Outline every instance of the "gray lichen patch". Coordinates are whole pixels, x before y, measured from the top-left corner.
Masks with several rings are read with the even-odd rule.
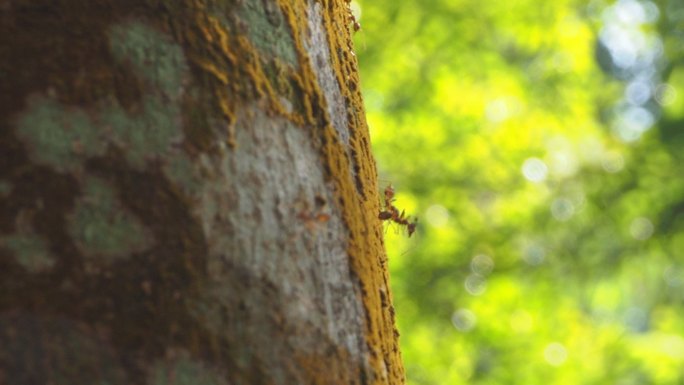
[[[74,211],[68,219],[68,232],[84,255],[91,258],[102,257],[106,259],[113,260],[129,257],[133,253],[143,251],[152,245],[152,235],[135,216],[125,210],[117,199],[113,187],[103,180],[93,177],[87,177],[83,187],[83,194],[77,203]]]
[[[16,131],[17,135],[26,145],[32,158],[38,163],[51,166],[60,171],[71,170],[79,166],[81,156],[92,156],[102,154],[105,149],[105,143],[102,139],[100,132],[95,127],[90,117],[81,110],[64,106],[49,98],[43,97],[36,97],[29,101],[29,107],[18,121]]]
[[[55,265],[55,260],[48,250],[45,241],[39,236],[35,234],[15,234],[0,238],[0,246],[7,249],[12,252],[16,261],[28,271],[31,273],[39,273],[50,269]]]
[[[110,49],[116,60],[120,62],[130,63],[136,73],[149,82],[151,86],[160,90],[173,102],[177,102],[181,94],[184,81],[184,75],[187,71],[187,65],[181,47],[174,43],[171,38],[140,22],[132,21],[113,26],[109,31]]]
[[[275,1],[249,0],[241,2],[242,6],[238,13],[244,21],[250,41],[261,51],[271,57],[276,57],[282,61],[296,67],[298,66],[296,49],[291,30],[281,10]]]
[[[204,364],[198,361],[183,357],[168,361],[162,361],[157,363],[152,369],[148,377],[147,385],[227,385],[228,383],[225,379],[225,375],[220,374],[218,371],[209,368]]]

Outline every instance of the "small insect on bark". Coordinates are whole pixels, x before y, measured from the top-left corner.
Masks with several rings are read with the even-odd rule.
[[[408,236],[410,238],[416,230],[418,223],[418,219],[414,218],[413,220],[405,215],[405,210],[400,211],[393,205],[395,192],[391,184],[384,189],[384,209],[379,212],[378,218],[384,221],[388,220],[390,221],[406,227]]]
[[[316,209],[313,211],[307,209],[303,210],[298,213],[297,217],[304,222],[306,228],[310,231],[315,229],[316,225],[328,222],[331,218],[330,214],[323,212],[325,208],[326,204],[325,199],[319,196],[315,196],[315,205]]]
[[[351,20],[354,32],[358,32],[361,28],[361,25],[354,14],[351,8],[351,2],[350,0],[345,2],[347,2],[347,8],[348,16]]]
[[[361,28],[361,24],[356,20],[355,15],[354,17],[352,13],[351,15],[351,17],[353,24],[353,28],[355,32],[358,32]]]

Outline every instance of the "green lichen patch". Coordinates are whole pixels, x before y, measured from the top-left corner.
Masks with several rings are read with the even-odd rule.
[[[38,97],[30,101],[30,106],[19,120],[16,129],[17,135],[27,146],[30,154],[36,162],[51,166],[60,171],[66,171],[79,167],[81,155],[91,156],[101,154],[105,151],[105,144],[102,140],[91,119],[81,110],[66,107],[51,99],[43,97]]]
[[[93,106],[91,115],[80,109],[65,106],[48,97],[39,97],[32,100],[28,109],[19,120],[17,126],[17,135],[25,144],[36,162],[51,166],[61,172],[77,170],[87,158],[104,154],[109,144],[113,143],[120,147],[131,164],[139,168],[144,167],[146,160],[151,157],[161,157],[175,141],[180,143],[182,136],[180,101],[183,95],[183,81],[188,69],[181,48],[173,43],[170,38],[140,23],[128,22],[112,27],[109,35],[111,51],[116,60],[129,65],[136,75],[147,81],[140,108],[129,113],[116,102],[109,101]]]
[[[228,383],[223,376],[199,362],[185,358],[181,358],[170,362],[160,362],[156,364],[150,374],[147,384],[150,385],[227,385]]]
[[[10,250],[18,263],[31,273],[38,273],[48,270],[54,266],[55,260],[48,250],[45,242],[40,236],[33,234],[14,234],[6,237],[0,238],[0,246]]]
[[[168,163],[164,165],[164,171],[168,178],[177,185],[181,187],[185,193],[192,196],[198,193],[201,186],[200,184],[200,180],[195,173],[193,164],[189,157],[180,151],[177,155],[170,157]]]
[[[144,96],[142,103],[142,110],[135,114],[129,114],[116,103],[102,104],[96,110],[98,118],[92,119],[81,110],[64,106],[48,98],[39,98],[33,101],[29,110],[24,113],[17,126],[18,137],[26,144],[32,157],[36,162],[51,166],[62,172],[78,169],[87,158],[104,154],[109,143],[115,143],[123,149],[127,159],[134,166],[142,169],[147,158],[163,156],[174,142],[180,142],[182,137],[181,112],[178,105],[164,102],[162,98],[157,96]]]
[[[8,196],[11,192],[13,187],[11,183],[7,181],[1,180],[0,181],[0,197],[4,197]]]
[[[177,102],[182,92],[183,80],[187,67],[183,53],[182,48],[173,42],[171,38],[140,22],[134,21],[115,25],[108,32],[111,52],[117,61],[130,64],[136,73],[149,82],[153,87],[162,91],[173,102]]]
[[[112,27],[109,32],[110,50],[117,61],[130,64],[134,72],[148,82],[141,104],[142,109],[138,114],[130,115],[117,105],[101,112],[102,124],[111,130],[112,140],[118,143],[124,148],[127,159],[131,164],[140,167],[144,164],[145,159],[152,156],[163,156],[174,141],[179,143],[182,138],[181,113],[180,102],[184,92],[183,86],[188,69],[182,48],[173,42],[171,38],[139,22],[127,22]]]
[[[77,203],[74,211],[68,220],[68,229],[69,233],[85,256],[90,258],[101,257],[111,260],[125,258],[136,252],[143,251],[152,245],[150,233],[135,216],[125,210],[116,198],[113,187],[103,180],[93,177],[87,177],[83,187],[83,194]]]
[[[117,106],[103,110],[100,116],[103,125],[109,128],[113,141],[123,148],[127,160],[133,165],[139,168],[143,167],[147,158],[164,156],[169,147],[175,142],[181,142],[182,132],[180,110],[177,105],[164,103],[160,97],[145,96],[142,101],[142,112],[133,116],[128,114],[121,108]]]
[[[259,0],[242,1],[242,6],[239,12],[240,17],[243,18],[247,31],[250,40],[255,47],[270,57],[276,57],[292,66],[296,67],[298,62],[295,43],[292,36],[292,32],[287,23],[282,11],[276,2],[266,2]]]

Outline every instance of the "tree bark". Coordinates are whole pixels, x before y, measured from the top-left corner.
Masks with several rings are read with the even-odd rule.
[[[0,343],[0,384],[400,384],[404,382],[390,295],[379,213],[377,180],[359,88],[357,65],[350,41],[351,18],[344,0],[89,0],[0,0]]]

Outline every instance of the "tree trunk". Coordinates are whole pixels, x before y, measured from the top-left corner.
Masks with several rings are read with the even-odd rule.
[[[0,384],[403,384],[403,379],[382,240],[376,177],[358,83],[357,64],[350,41],[351,18],[344,0],[33,0],[0,0]]]

